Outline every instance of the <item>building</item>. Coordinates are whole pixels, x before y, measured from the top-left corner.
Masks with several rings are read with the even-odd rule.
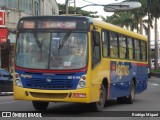
[[[19,19],[24,16],[28,16],[51,15],[59,15],[59,10],[58,5],[56,0],[0,0],[0,32],[5,34],[6,38],[5,39],[3,34],[0,34],[0,67],[4,68],[10,71],[12,67],[12,60],[11,60],[13,56],[14,46],[15,41],[16,37],[16,27]],[[6,46],[7,40],[8,38],[10,41],[10,54],[8,59],[7,55]],[[2,12],[3,16],[1,14]],[[6,31],[7,29],[7,33]],[[3,40],[3,44],[2,42]]]

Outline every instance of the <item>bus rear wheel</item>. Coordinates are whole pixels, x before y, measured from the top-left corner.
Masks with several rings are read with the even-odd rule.
[[[129,96],[119,97],[117,98],[117,102],[120,103],[134,104],[133,103],[133,102],[135,98],[135,85],[133,81],[131,82],[130,95]]]
[[[98,112],[103,110],[106,100],[106,89],[104,85],[102,83],[100,91],[100,98],[98,102],[91,103],[92,112],[93,111]]]
[[[37,101],[32,101],[33,106],[35,109],[40,111],[41,110],[46,110],[48,106],[49,102]]]

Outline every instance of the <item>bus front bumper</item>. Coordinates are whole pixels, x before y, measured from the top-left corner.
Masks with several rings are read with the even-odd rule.
[[[87,88],[72,90],[47,90],[33,89],[23,88],[15,86],[14,87],[14,99],[19,100],[24,100],[41,101],[58,102],[75,102],[84,103],[88,103],[92,101],[90,97],[90,90],[91,89]]]

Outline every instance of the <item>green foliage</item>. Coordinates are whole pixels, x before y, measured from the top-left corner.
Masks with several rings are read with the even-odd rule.
[[[121,27],[125,27],[124,26],[129,29],[133,30],[136,29],[137,25],[136,21],[134,20],[136,20],[131,12],[117,12],[112,15],[113,16],[106,17],[106,20],[103,16],[102,19],[103,21],[108,22],[112,24],[117,25]]]
[[[149,5],[150,9],[150,13],[152,17],[159,18],[160,16],[160,0],[152,0],[150,6]]]
[[[156,70],[151,70],[151,72],[158,73],[160,73],[160,68]]]
[[[99,18],[100,16],[95,14],[97,14],[97,12],[89,11],[79,10],[77,9],[81,9],[79,8],[81,7],[76,7],[76,10],[77,10],[76,13],[77,14],[81,14],[83,16],[87,16],[95,18]],[[63,4],[58,4],[60,11],[60,16],[62,14],[66,14],[65,9],[65,5]],[[69,6],[68,11],[69,14],[74,14],[75,10],[75,8],[71,6]]]
[[[150,4],[149,6],[147,0],[138,0],[142,5],[143,6],[139,9],[131,11],[121,12],[117,12],[115,13],[111,16],[110,17],[102,18],[103,20],[104,21],[117,25],[121,27],[125,27],[131,30],[135,30],[135,28],[138,32],[139,30],[138,24],[139,25],[141,20],[143,17],[148,15],[149,12],[151,15],[151,9],[154,9],[152,8],[154,6],[152,2],[152,7],[151,6]],[[150,22],[151,27],[153,27],[152,23],[153,19],[153,15],[148,17],[150,17],[150,19],[149,20],[151,21],[146,20],[143,21],[143,23]],[[146,25],[144,23],[143,26],[145,28],[146,34],[148,30],[148,29]],[[157,0],[151,0],[155,2]],[[134,1],[132,0],[126,0],[129,1]],[[150,6],[151,8],[149,8]],[[160,5],[159,6],[160,8]]]

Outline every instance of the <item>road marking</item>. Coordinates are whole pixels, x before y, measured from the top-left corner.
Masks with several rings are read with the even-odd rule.
[[[13,92],[0,92],[0,94],[13,94]]]
[[[159,86],[159,84],[154,83],[150,84],[154,86]]]
[[[4,102],[0,103],[1,104],[9,104],[17,101],[11,101],[9,102]]]

